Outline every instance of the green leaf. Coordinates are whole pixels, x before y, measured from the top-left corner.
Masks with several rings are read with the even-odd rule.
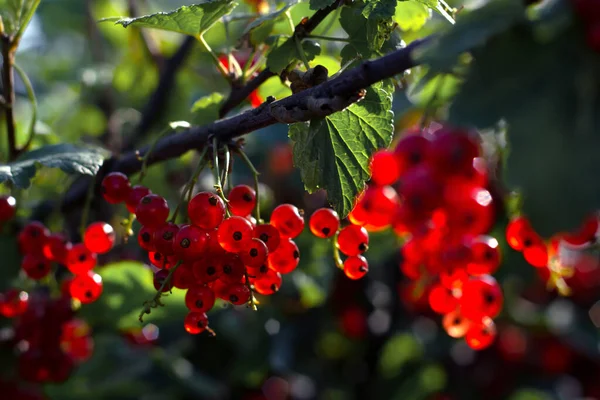
[[[317,11],[318,10],[323,9],[333,4],[337,0],[310,0],[310,9],[313,10]]]
[[[372,18],[391,18],[395,15],[395,11],[397,0],[365,0],[365,6],[362,11],[362,15],[367,19]]]
[[[347,32],[350,43],[346,47],[354,48],[352,49],[363,58],[369,58],[377,55],[386,40],[388,40],[393,30],[393,22],[392,18],[394,13],[392,8],[390,16],[386,11],[388,9],[384,7],[383,11],[373,8],[367,11],[368,5],[359,0],[351,4],[353,5],[343,7],[340,14],[340,23],[343,29]],[[352,52],[348,49],[346,55]],[[369,17],[365,17],[365,12]]]
[[[414,337],[408,334],[400,334],[393,336],[386,342],[381,351],[381,356],[379,360],[379,370],[384,378],[389,379],[396,377],[399,375],[403,366],[410,361],[420,359],[422,356],[423,350],[421,345],[416,340]]]
[[[82,306],[80,312],[85,320],[93,326],[113,327],[117,329],[126,329],[141,326],[138,318],[144,302],[152,299],[156,293],[153,283],[153,275],[151,270],[142,263],[133,261],[123,261],[110,264],[100,268],[96,272],[102,276],[103,284],[103,293],[96,302]],[[185,317],[185,310],[184,293],[180,290],[174,288],[173,293],[164,295],[161,300],[166,306],[152,309],[150,314],[144,316],[144,322],[153,322],[177,319]]]
[[[296,285],[300,295],[300,301],[305,308],[312,308],[317,307],[323,304],[327,296],[323,288],[311,277],[301,271],[296,270],[292,276],[294,284]]]
[[[226,98],[220,93],[216,92],[210,95],[205,96],[197,100],[193,105],[191,111],[193,113],[192,120],[193,124],[198,125],[204,125],[208,123],[213,122],[219,119],[219,109]]]
[[[246,28],[243,33],[243,35],[250,33],[251,37],[253,43],[258,44],[262,43],[272,32],[277,22],[283,17],[285,12],[298,3],[298,0],[292,0],[278,10],[260,17],[252,21]]]
[[[423,27],[427,21],[431,18],[431,12],[429,8],[423,4],[415,1],[402,1],[397,4],[394,19],[403,31],[416,31]]]
[[[293,40],[288,40],[290,37],[280,36],[276,40],[274,47],[269,54],[267,58],[267,67],[272,71],[279,74],[291,64],[298,61],[300,58],[298,54],[297,47]],[[307,61],[311,61],[316,56],[320,54],[321,50],[320,46],[317,42],[310,40],[303,40],[302,45]]]
[[[427,64],[440,71],[449,71],[456,62],[460,55],[486,43],[493,36],[506,30],[517,23],[525,21],[525,14],[524,3],[520,0],[498,0],[487,3],[482,7],[462,16],[456,24],[426,45],[420,47],[413,52],[413,58],[419,63]]]
[[[41,0],[0,0],[0,16],[4,25],[5,33],[16,38],[20,38],[35,12]]]
[[[439,5],[439,0],[413,0],[420,3],[432,9],[436,9]],[[410,0],[406,0],[408,1],[401,1],[401,3],[408,2],[412,1]]]
[[[57,144],[43,147],[26,153],[13,162],[8,164],[0,164],[0,183],[7,181],[14,183],[18,188],[29,188],[31,179],[36,175],[38,166],[44,166],[52,168],[59,168],[65,172],[71,174],[95,175],[102,164],[106,153],[98,148],[84,147],[67,144]]]
[[[302,179],[307,190],[313,192],[319,189],[327,190],[329,201],[341,216],[346,216],[351,210],[356,196],[363,190],[365,183],[369,178],[369,169],[368,165],[370,157],[377,149],[385,147],[390,143],[393,133],[393,114],[391,110],[393,85],[387,81],[373,85],[368,89],[365,99],[340,112],[321,119],[311,121],[310,124],[300,123],[290,125],[289,136],[293,143],[294,164],[300,169]]]
[[[600,188],[597,176],[600,166],[598,151],[600,144],[600,61],[585,45],[585,41],[579,32],[567,31],[550,42],[537,42],[535,33],[526,27],[519,27],[496,38],[485,47],[473,53],[475,59],[465,82],[450,109],[450,121],[459,124],[471,124],[481,128],[492,127],[501,119],[507,123],[510,148],[505,164],[505,178],[512,187],[520,190],[523,196],[523,210],[539,233],[546,237],[558,232],[572,230],[580,225],[584,217],[600,207]],[[558,56],[562,62],[555,62]]]
[[[171,12],[164,12],[133,18],[124,18],[115,22],[115,24],[120,24],[124,27],[131,26],[159,29],[176,32],[194,36],[200,35],[206,31],[216,22],[222,17],[230,13],[237,4],[230,0],[207,0],[198,4],[187,6],[183,6]]]

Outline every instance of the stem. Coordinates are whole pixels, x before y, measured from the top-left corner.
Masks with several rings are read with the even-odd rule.
[[[18,154],[18,151],[16,145],[16,132],[13,107],[15,103],[14,80],[13,66],[14,60],[14,53],[12,49],[13,44],[9,36],[4,35],[1,37],[2,45],[3,69],[2,73],[4,96],[5,94],[5,102],[6,128],[8,140],[8,145],[9,149],[8,160],[11,161],[15,159]]]
[[[33,87],[27,75],[18,65],[19,64],[14,63],[13,66],[15,70],[18,74],[25,86],[32,108],[32,113],[29,132],[29,136],[24,146],[18,151],[22,151],[27,150],[31,143],[35,135],[35,126],[37,119],[37,114],[38,106],[37,101]]]
[[[349,43],[350,41],[350,39],[348,38],[344,38],[332,37],[320,35],[308,35],[307,38],[315,39],[319,39],[323,40],[332,41],[344,42]]]
[[[140,322],[143,322],[143,318],[144,314],[151,314],[151,308],[156,308],[163,305],[160,301],[161,296],[162,298],[164,288],[171,282],[175,270],[183,263],[180,259],[169,271],[167,276],[160,287],[155,295],[152,300],[144,302],[144,307],[140,314],[138,318]]]
[[[246,268],[245,271],[245,284],[249,290],[250,292],[250,307],[255,311],[259,310],[258,309],[255,303],[255,300],[252,288],[249,280],[249,276]]]
[[[124,228],[123,243],[127,244],[129,237],[133,235],[132,225],[136,218],[134,213],[130,213],[128,219],[125,220],[121,223]]]
[[[303,63],[307,71],[310,69],[310,66],[303,50],[301,40],[296,36],[294,36],[294,40],[295,42],[298,55]]]
[[[285,13],[286,19],[289,25],[291,33],[291,35],[294,35],[295,33],[295,27],[291,14],[289,10],[288,9]]]
[[[87,225],[87,221],[89,217],[89,212],[91,207],[91,203],[94,196],[94,192],[96,180],[96,174],[90,181],[86,196],[85,203],[82,212],[81,220],[80,225],[80,234],[82,239],[83,239]]]
[[[216,136],[212,139],[213,153],[213,170],[214,174],[215,182],[214,186],[217,193],[221,198],[226,206],[226,212],[228,216],[230,215],[227,198],[225,197],[221,183],[219,168],[218,151],[218,140]]]
[[[226,186],[227,182],[228,182],[228,178],[230,166],[230,157],[231,159],[230,153],[229,146],[225,146],[225,158],[224,163],[225,161],[224,169],[222,175],[221,182],[222,186]]]
[[[333,255],[334,260],[336,267],[342,270],[344,269],[344,267],[337,244],[338,240],[339,230],[334,236],[332,241]]]
[[[213,60],[217,68],[222,75],[228,82],[232,80],[227,70],[213,51],[202,35],[201,34],[195,37],[200,43],[204,51],[208,52]]]
[[[253,46],[249,57],[245,64],[243,65],[241,74],[242,82],[245,82],[247,76],[246,74],[248,70],[251,66],[253,61],[256,54],[256,46]]]
[[[259,178],[260,173],[256,169],[251,161],[242,149],[239,149],[238,153],[243,160],[251,171],[253,175],[256,196],[255,213],[257,224],[261,223],[260,213],[260,209],[259,182]]]
[[[181,195],[180,200],[169,222],[175,222],[182,205],[185,201],[186,197],[190,197],[194,187],[197,182],[198,177],[206,165],[205,158],[208,150],[208,146],[205,146],[200,154],[200,157],[196,168],[190,179],[186,185]]]

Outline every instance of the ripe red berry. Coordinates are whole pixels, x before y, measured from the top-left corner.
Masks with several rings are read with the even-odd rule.
[[[260,294],[265,295],[271,295],[277,292],[281,286],[282,282],[282,278],[280,273],[269,269],[268,271],[257,279],[253,280],[254,290]]]
[[[255,190],[250,187],[246,185],[238,185],[231,189],[229,193],[228,199],[229,201],[228,205],[233,215],[245,217],[251,213],[256,205],[256,194]]]
[[[508,224],[506,228],[506,240],[510,247],[517,251],[522,251],[525,246],[525,242],[533,236],[535,236],[535,232],[525,217],[518,217],[511,220]]]
[[[196,279],[193,273],[191,264],[185,263],[181,263],[178,267],[173,273],[172,278],[172,285],[179,289],[188,289],[196,283]]]
[[[72,273],[76,275],[85,274],[93,268],[95,267],[97,260],[96,254],[87,249],[85,245],[80,243],[73,246],[69,252],[67,256],[67,262],[66,266]]]
[[[538,236],[537,239],[531,241],[531,244],[527,243],[523,250],[523,255],[526,261],[531,265],[537,268],[545,268],[548,264],[548,253],[547,246]]]
[[[360,279],[366,275],[368,271],[368,262],[363,256],[359,255],[357,256],[348,257],[344,262],[343,266],[345,275],[349,278],[355,280]]]
[[[141,199],[137,207],[135,213],[138,220],[143,226],[151,228],[157,228],[164,224],[168,217],[169,213],[169,207],[167,201],[162,197],[154,194],[150,194]]]
[[[280,234],[278,230],[273,226],[269,224],[259,224],[254,229],[254,237],[259,239],[265,243],[267,247],[269,252],[274,252],[279,245],[280,241]]]
[[[225,205],[222,199],[215,194],[208,192],[200,192],[192,198],[188,205],[188,215],[192,224],[207,230],[217,228],[223,220],[225,216]]]
[[[0,315],[1,315],[7,318],[13,318],[22,314],[27,310],[29,298],[27,292],[16,289],[11,289],[0,293]]]
[[[251,295],[250,291],[246,285],[241,283],[235,283],[228,286],[226,290],[226,297],[228,301],[235,305],[241,305],[246,304],[249,300]]]
[[[148,257],[151,264],[158,268],[162,269],[167,270],[173,267],[177,260],[174,256],[166,256],[161,253],[157,252],[149,252]]]
[[[86,304],[91,303],[97,300],[101,294],[103,289],[102,279],[100,275],[95,273],[92,271],[88,271],[87,273],[75,276],[71,282],[70,287],[70,291],[71,297],[80,301],[81,303]]]
[[[220,266],[221,264],[222,275],[218,278],[222,281],[229,284],[235,283],[239,283],[243,279],[245,272],[245,268],[243,263],[239,257],[234,254],[229,253],[219,258]]]
[[[484,234],[490,230],[493,224],[495,215],[493,200],[491,194],[487,190],[480,188],[473,188],[471,191],[463,192],[460,200],[457,198],[451,203],[447,205],[447,212],[448,220],[447,225],[449,229],[455,237],[461,237],[466,235],[475,236]]]
[[[215,293],[211,289],[206,286],[194,286],[187,290],[185,297],[185,302],[186,306],[190,311],[203,313],[209,311],[214,306],[215,300]]]
[[[480,323],[472,323],[466,333],[465,340],[468,346],[475,350],[481,350],[486,348],[492,344],[496,336],[496,328],[494,322],[490,318],[486,318]]]
[[[453,295],[452,291],[445,287],[440,284],[437,284],[430,290],[428,299],[431,309],[435,312],[439,314],[445,314],[449,313],[453,311],[457,308],[458,304],[457,299]]]
[[[104,199],[111,204],[117,204],[126,201],[131,191],[131,185],[127,176],[119,172],[112,172],[105,176],[101,185],[101,189]]]
[[[183,225],[176,234],[173,243],[173,249],[175,256],[179,259],[186,261],[194,261],[200,259],[204,255],[207,243],[209,238],[205,230],[193,225]]]
[[[165,255],[170,255],[174,254],[174,241],[175,237],[181,228],[177,224],[170,222],[168,222],[157,228],[153,235],[153,242],[155,250]]]
[[[337,242],[337,246],[342,253],[348,256],[356,256],[361,254],[368,250],[369,237],[365,228],[354,225],[348,225],[340,231]]]
[[[4,195],[0,197],[0,222],[11,220],[15,216],[16,210],[16,202],[15,198],[11,196]]]
[[[472,320],[480,320],[484,317],[494,318],[500,313],[503,303],[503,297],[501,289],[499,285],[493,277],[489,275],[484,275],[465,282],[462,288],[462,295],[460,299],[461,313],[463,316]]]
[[[144,186],[136,185],[131,190],[128,196],[125,201],[127,209],[131,213],[135,213],[137,207],[142,198],[153,193],[150,189]]]
[[[471,321],[466,318],[462,316],[459,310],[454,310],[444,315],[442,322],[442,325],[447,334],[451,337],[456,338],[460,338],[465,336],[471,325]]]
[[[155,290],[159,291],[159,290],[163,293],[171,291],[173,287],[172,276],[168,283],[164,284],[169,276],[169,272],[167,269],[163,269],[158,271],[154,274],[153,283]]]
[[[268,258],[268,264],[269,268],[282,274],[286,274],[292,272],[298,265],[300,257],[299,249],[293,240],[288,238],[286,239],[282,239],[279,246],[275,252],[269,253]]]
[[[386,228],[391,224],[400,205],[400,199],[396,191],[390,186],[369,186],[360,199],[360,208],[356,207],[353,217],[363,219],[359,225],[364,226],[367,231],[378,231]],[[362,212],[362,216],[357,216],[359,208]]]
[[[493,274],[498,268],[500,264],[500,253],[498,245],[498,241],[494,238],[489,236],[481,236],[474,239],[471,244],[471,257],[470,261],[467,265],[467,272],[471,275],[476,275]]]
[[[377,185],[390,185],[397,181],[400,177],[400,163],[394,152],[384,149],[376,152],[372,155],[370,162],[371,180]]]
[[[143,226],[140,230],[137,237],[138,243],[143,250],[150,251],[155,251],[156,249],[154,243],[154,234],[155,230],[149,227]]]
[[[32,254],[26,254],[22,260],[21,266],[22,270],[26,273],[28,277],[35,280],[39,280],[45,277],[49,274],[51,269],[51,265],[49,261],[44,257],[40,255]]]
[[[67,240],[63,234],[57,233],[49,236],[46,241],[43,248],[43,253],[44,257],[51,261],[57,262],[61,264],[66,264],[67,256],[72,247],[72,243]]]
[[[332,237],[336,233],[339,228],[340,223],[338,214],[333,210],[329,208],[320,208],[313,213],[310,218],[309,222],[309,226],[312,233],[316,236],[320,238],[327,238]]]
[[[103,254],[111,250],[115,242],[115,233],[113,228],[110,224],[103,222],[94,222],[87,227],[84,236],[83,241],[85,245],[92,253]]]
[[[21,254],[26,254],[30,253],[39,254],[43,254],[43,247],[50,233],[48,229],[41,223],[36,221],[34,221],[27,224],[20,232],[18,236],[18,243]]]
[[[221,262],[221,257],[217,257],[209,256],[197,261],[192,264],[192,271],[195,278],[198,282],[203,283],[207,283],[212,282],[218,279],[223,274],[223,270]]]
[[[297,207],[290,204],[281,204],[272,211],[270,224],[274,226],[279,232],[282,238],[290,238],[292,239],[298,236],[304,228],[304,219]]]
[[[478,138],[473,134],[467,131],[448,128],[443,128],[435,132],[433,141],[430,146],[427,162],[440,174],[444,176],[461,173],[472,168],[473,158],[480,156],[479,143]]]
[[[186,315],[184,322],[184,327],[186,331],[190,334],[198,334],[204,331],[208,326],[208,319],[205,313],[195,312],[191,312]]]
[[[411,134],[404,137],[398,142],[394,151],[398,164],[398,175],[401,177],[412,168],[424,163],[427,158],[431,142],[427,137],[419,134]]]
[[[223,249],[229,252],[236,253],[245,250],[250,244],[253,234],[253,228],[250,222],[245,218],[237,216],[228,218],[222,222],[218,229],[218,240]]]
[[[413,168],[404,175],[400,182],[399,193],[404,202],[404,205],[414,214],[419,216],[428,215],[441,203],[442,186],[438,179],[434,176],[431,169],[428,166],[424,165],[417,168]]]
[[[267,258],[268,254],[268,250],[266,245],[261,240],[257,238],[253,238],[250,243],[246,249],[238,253],[240,258],[244,265],[250,268],[257,268],[264,264]]]

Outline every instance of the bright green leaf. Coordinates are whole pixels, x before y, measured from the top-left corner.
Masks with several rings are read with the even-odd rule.
[[[277,99],[281,99],[286,97],[292,94],[291,90],[288,86],[281,82],[280,76],[274,76],[270,78],[258,88],[258,93],[261,98],[265,99],[269,96],[273,96]]]
[[[120,24],[124,27],[131,26],[159,29],[176,32],[194,36],[200,35],[207,30],[222,17],[230,13],[237,4],[230,0],[207,0],[200,3],[188,6],[183,6],[171,12],[164,12],[133,18],[126,18],[116,21],[115,24]]]
[[[258,44],[262,43],[272,32],[275,25],[280,19],[284,17],[285,12],[298,3],[298,0],[292,0],[287,3],[280,9],[268,14],[262,16],[252,21],[245,29],[243,35],[250,33],[253,43]]]
[[[402,1],[397,4],[394,19],[403,31],[415,31],[421,29],[431,17],[431,10],[423,4],[415,1]]]
[[[269,54],[267,58],[267,67],[272,71],[278,74],[285,69],[291,64],[300,60],[297,49],[297,47],[293,40],[288,40],[289,38],[284,36],[280,36],[276,40],[274,47]],[[320,54],[321,50],[320,46],[317,42],[310,40],[303,40],[302,45],[307,61],[311,61],[316,56]]]
[[[4,27],[5,33],[12,36],[20,37],[29,23],[35,12],[41,0],[0,0],[0,14]]]
[[[310,9],[317,11],[315,10],[323,9],[333,4],[337,0],[310,0]]]
[[[369,178],[369,170],[368,165],[370,156],[378,149],[389,145],[393,134],[393,114],[391,109],[393,86],[390,82],[381,82],[369,88],[365,99],[340,112],[321,119],[311,121],[310,124],[302,123],[292,124],[289,129],[289,136],[293,143],[294,163],[300,170],[305,187],[310,193],[320,189],[327,190],[329,201],[341,216],[346,216],[352,208],[356,196],[363,190],[365,183]]]
[[[219,119],[219,110],[225,98],[221,93],[216,92],[210,95],[205,96],[197,100],[193,105],[191,111],[193,115],[192,118],[192,122],[197,125],[204,125]]]
[[[362,15],[367,19],[372,18],[390,18],[394,17],[397,0],[369,0],[365,2],[366,4],[362,11]]]
[[[393,23],[392,18],[394,14],[393,9],[388,17],[386,12],[379,13],[375,11],[367,12],[370,16],[367,19],[364,14],[367,7],[363,1],[356,1],[349,6],[343,7],[340,14],[340,23],[343,29],[347,32],[350,44],[346,46],[351,48],[364,59],[378,54],[385,41],[389,39],[393,29]],[[350,49],[345,52],[350,53]]]
[[[59,168],[65,172],[71,174],[95,175],[102,164],[105,156],[105,152],[97,148],[75,146],[70,144],[61,144],[46,146],[26,153],[13,162],[8,164],[0,164],[0,182],[10,181],[20,188],[29,188],[31,179],[35,176],[38,166],[44,166],[52,168]]]

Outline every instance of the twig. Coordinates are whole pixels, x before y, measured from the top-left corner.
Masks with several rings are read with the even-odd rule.
[[[143,322],[143,318],[145,314],[150,314],[152,308],[156,308],[163,305],[160,300],[163,295],[163,291],[171,281],[173,275],[176,270],[183,262],[180,260],[170,269],[167,276],[151,301],[145,301],[143,305],[144,307],[140,313],[138,318],[140,322]]]
[[[32,113],[30,125],[29,134],[27,141],[21,148],[17,150],[18,154],[22,153],[23,151],[27,151],[31,144],[35,135],[35,126],[37,119],[37,101],[33,87],[26,73],[19,67],[17,63],[14,63],[13,66],[15,70],[18,74],[22,81],[25,86],[31,105],[32,109]]]
[[[17,157],[18,153],[16,142],[16,129],[14,115],[15,94],[14,87],[14,75],[13,71],[14,55],[12,40],[9,36],[3,34],[0,38],[2,50],[3,65],[2,72],[2,76],[5,105],[5,119],[8,142],[8,160],[11,161]]]

